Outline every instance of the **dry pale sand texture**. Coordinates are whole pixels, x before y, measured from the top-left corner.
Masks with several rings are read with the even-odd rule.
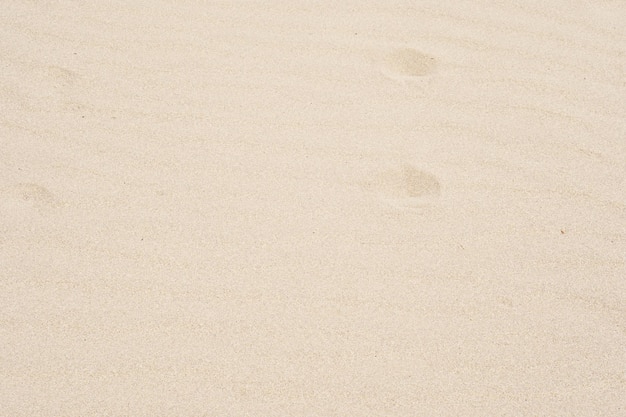
[[[626,416],[626,1],[374,0],[338,2],[154,0],[148,1],[6,0],[0,10],[0,416],[314,416]]]

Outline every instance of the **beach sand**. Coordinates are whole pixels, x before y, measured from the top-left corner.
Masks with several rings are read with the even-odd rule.
[[[617,416],[626,414],[626,9],[625,1],[430,1],[266,2],[20,0],[3,2],[0,21],[0,416],[313,416]]]

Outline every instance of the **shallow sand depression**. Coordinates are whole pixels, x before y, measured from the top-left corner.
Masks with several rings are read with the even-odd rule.
[[[174,1],[94,2],[61,0],[53,2],[13,1],[3,5],[0,21],[0,392],[0,417],[41,416],[620,416],[626,408],[626,192],[626,112],[624,3],[619,1],[529,2],[371,0],[336,4]]]
[[[413,49],[407,48],[390,51],[386,58],[386,63],[390,70],[396,72],[401,75],[412,76],[418,77],[427,75],[435,71],[436,65],[436,61],[434,57],[422,53]]]

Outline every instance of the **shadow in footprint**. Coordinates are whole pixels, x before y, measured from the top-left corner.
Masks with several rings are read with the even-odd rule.
[[[24,207],[29,206],[39,210],[43,209],[60,207],[61,205],[60,201],[48,190],[44,187],[40,185],[32,183],[19,183],[0,190],[0,199],[7,201],[11,201],[13,204]]]
[[[413,208],[421,206],[440,194],[441,190],[441,186],[438,180],[434,175],[427,173],[407,164],[398,168],[375,173],[370,178],[365,181],[361,182],[362,189],[374,194],[383,200],[399,208]]]
[[[435,58],[431,56],[410,48],[405,48],[392,51],[386,58],[385,63],[388,69],[394,73],[403,76],[418,77],[427,75],[432,73],[436,70],[437,63]]]

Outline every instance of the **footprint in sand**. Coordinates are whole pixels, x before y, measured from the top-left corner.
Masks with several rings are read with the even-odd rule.
[[[425,206],[441,193],[441,186],[437,178],[431,174],[420,170],[410,165],[406,164],[397,168],[374,173],[366,180],[361,182],[361,185],[364,190],[375,195],[382,201],[400,209],[413,209]]]
[[[48,66],[44,73],[46,77],[55,84],[59,86],[66,87],[71,87],[77,84],[80,79],[80,75],[76,72],[66,68],[57,66]]]
[[[62,205],[60,201],[48,190],[43,186],[33,183],[18,183],[8,187],[0,188],[0,202],[14,205],[17,209],[30,207],[39,210],[50,208],[56,208]]]
[[[429,55],[410,48],[396,49],[387,55],[384,62],[387,69],[393,74],[408,77],[420,77],[425,76],[434,72],[438,63],[435,58]]]

